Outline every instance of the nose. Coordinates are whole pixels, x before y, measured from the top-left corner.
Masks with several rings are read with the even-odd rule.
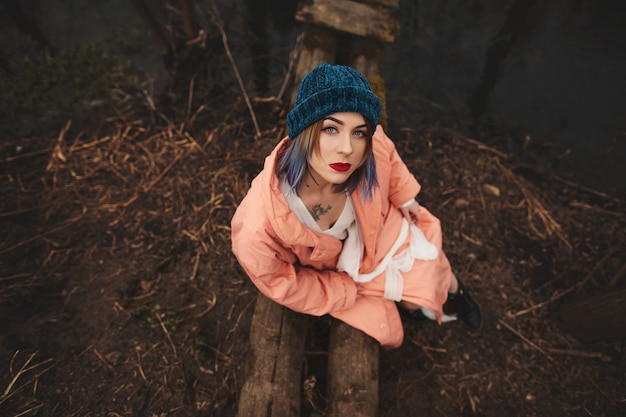
[[[352,148],[351,135],[347,133],[342,133],[340,136],[338,143],[337,150],[340,154],[349,155],[351,154],[353,150]]]

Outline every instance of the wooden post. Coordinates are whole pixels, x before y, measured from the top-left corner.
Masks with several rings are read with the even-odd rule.
[[[303,38],[302,49],[300,53],[295,71],[293,82],[294,86],[291,99],[291,104],[295,101],[298,85],[307,73],[323,62],[334,63],[336,51],[336,44],[335,35],[329,30],[311,25],[307,25],[303,34]]]
[[[386,96],[384,78],[384,66],[385,62],[384,47],[381,42],[369,40],[361,38],[354,38],[351,43],[349,61],[351,66],[364,75],[367,79],[376,95],[380,98],[382,105],[381,114],[379,118],[379,123],[386,128],[387,119]]]

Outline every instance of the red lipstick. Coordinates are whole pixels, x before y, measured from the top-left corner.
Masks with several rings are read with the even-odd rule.
[[[351,168],[351,164],[347,163],[331,163],[333,164],[329,164],[329,165],[333,170],[341,172],[345,172],[349,170]]]

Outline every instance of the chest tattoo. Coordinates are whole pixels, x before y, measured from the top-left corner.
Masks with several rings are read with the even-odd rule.
[[[332,205],[328,205],[324,208],[318,203],[313,206],[309,211],[316,222],[317,221],[322,217],[320,216],[322,216],[326,214],[332,209]]]

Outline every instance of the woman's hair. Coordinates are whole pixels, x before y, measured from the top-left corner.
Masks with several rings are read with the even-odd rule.
[[[309,159],[313,152],[319,152],[319,142],[324,120],[320,120],[303,129],[292,142],[279,164],[279,175],[284,174],[292,190],[297,193],[302,180],[309,168]],[[336,191],[351,194],[360,187],[363,197],[367,200],[372,197],[374,187],[378,186],[375,160],[373,152],[373,128],[370,122],[366,118],[366,135],[367,143],[362,164],[350,176],[345,183],[337,185]]]

